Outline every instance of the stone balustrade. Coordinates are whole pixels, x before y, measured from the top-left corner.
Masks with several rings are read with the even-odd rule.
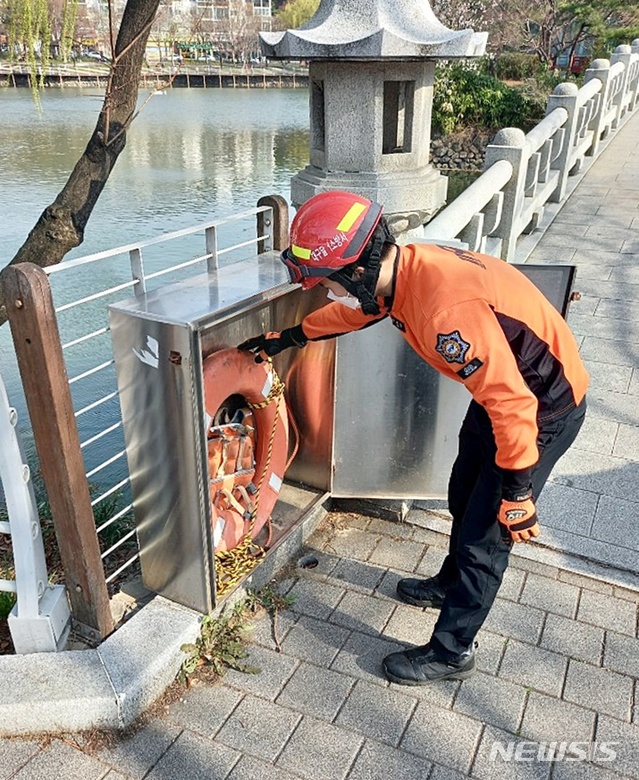
[[[518,128],[506,128],[499,131],[487,147],[482,175],[451,204],[424,226],[423,239],[430,242],[459,240],[475,251],[483,251],[513,262],[516,255],[521,260],[523,239],[538,229],[549,204],[562,204],[571,189],[571,181],[581,170],[587,158],[594,159],[601,152],[601,142],[621,125],[626,117],[639,106],[639,38],[631,44],[617,47],[610,60],[600,59],[594,61],[586,72],[583,87],[567,82],[558,85],[548,99],[545,118],[526,134]]]

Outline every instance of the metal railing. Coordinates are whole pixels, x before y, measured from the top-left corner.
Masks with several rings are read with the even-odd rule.
[[[271,206],[259,206],[226,218],[171,232],[149,240],[126,245],[67,261],[45,269],[50,281],[84,462],[107,584],[113,583],[139,559],[132,514],[133,510],[114,364],[110,340],[107,312],[108,304],[129,295],[143,295],[164,284],[204,271],[212,272],[222,265],[228,265],[250,253],[271,248],[273,215]],[[261,234],[255,230],[255,221],[259,214],[265,229]]]

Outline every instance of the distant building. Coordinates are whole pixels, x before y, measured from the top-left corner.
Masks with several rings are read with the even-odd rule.
[[[212,22],[236,18],[242,18],[260,17],[268,20],[268,25],[270,29],[270,21],[272,14],[272,0],[173,0],[166,4],[173,16],[184,16],[195,13],[201,16],[203,21]],[[99,3],[104,0],[85,0],[85,2]]]
[[[155,21],[149,41],[148,59],[159,60],[180,58],[201,60],[226,59],[246,61],[261,57],[258,33],[272,30],[272,0],[171,0],[161,6]],[[76,36],[85,51],[104,51],[108,44],[108,5],[106,0],[78,0],[79,9]],[[127,0],[113,0],[113,10],[116,16],[122,13]]]

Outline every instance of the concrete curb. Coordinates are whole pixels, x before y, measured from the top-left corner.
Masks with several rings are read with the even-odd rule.
[[[135,721],[165,690],[175,679],[184,657],[180,649],[183,644],[192,642],[197,638],[202,615],[157,595],[95,649],[24,655],[0,656],[0,737],[43,733],[76,732],[92,729],[123,729]],[[269,554],[268,558],[228,596],[214,614],[218,614],[243,597],[248,589],[258,589],[268,583],[277,572],[292,561],[308,537],[327,513],[322,505],[316,505]]]
[[[175,605],[161,597],[156,597],[95,649],[5,657],[0,660],[3,696],[0,705],[0,735],[4,736],[42,732],[80,731],[92,728],[114,729],[126,726],[155,700],[174,679],[182,660],[181,645],[197,638],[201,616],[197,613]]]

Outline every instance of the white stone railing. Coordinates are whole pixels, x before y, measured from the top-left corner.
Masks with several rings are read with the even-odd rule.
[[[579,89],[571,81],[558,85],[548,99],[546,117],[526,134],[518,128],[506,128],[499,131],[488,146],[482,175],[455,200],[424,227],[424,240],[431,242],[459,240],[475,251],[487,252],[512,262],[522,238],[536,230],[543,217],[546,204],[561,203],[566,197],[571,177],[579,173],[586,158],[595,158],[600,151],[600,143],[611,132],[619,128],[626,115],[636,110],[639,104],[639,38],[631,45],[618,46],[610,61],[603,59],[595,60],[586,72],[583,86]]]

